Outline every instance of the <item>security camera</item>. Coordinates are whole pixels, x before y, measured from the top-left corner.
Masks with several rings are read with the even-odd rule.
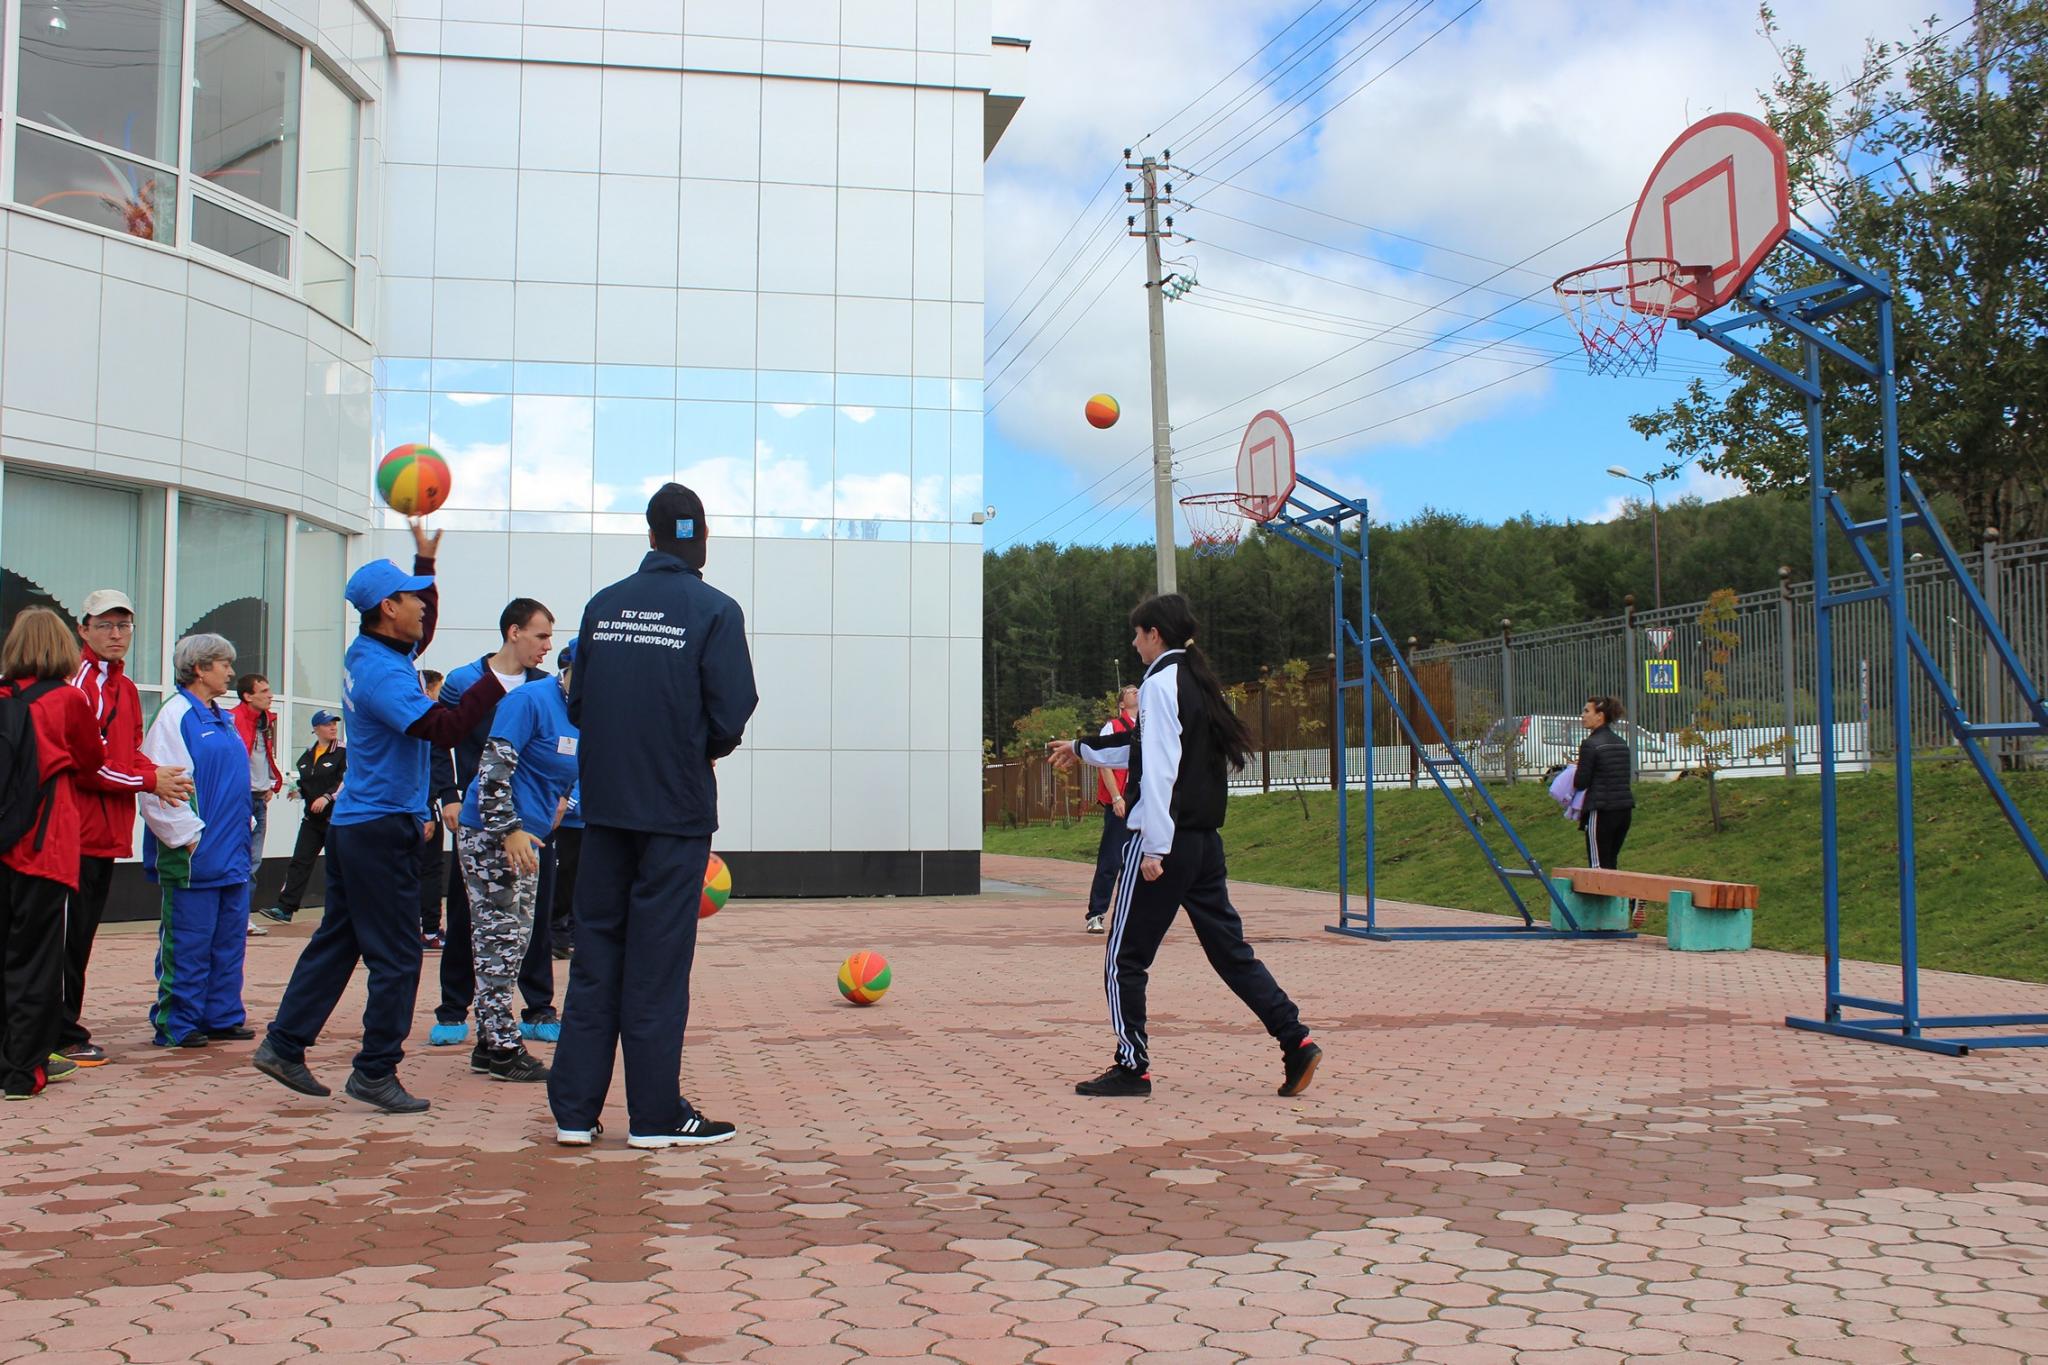
[[[980,525],[995,518],[998,509],[993,505],[987,505],[983,511],[970,514],[970,523]]]

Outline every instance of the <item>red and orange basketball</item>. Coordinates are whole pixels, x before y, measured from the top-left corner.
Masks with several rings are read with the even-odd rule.
[[[712,852],[708,859],[700,900],[699,915],[701,920],[717,913],[726,903],[732,891],[732,877],[728,866],[718,854]]]
[[[452,489],[452,478],[448,465],[434,449],[418,443],[408,443],[392,449],[381,461],[377,473],[377,488],[380,495],[392,509],[407,517],[427,516],[442,506]]]
[[[842,965],[838,975],[838,989],[846,999],[857,1005],[869,1005],[880,1000],[891,984],[891,968],[882,954],[868,950],[854,952]]]
[[[1088,398],[1084,408],[1085,416],[1091,425],[1099,429],[1107,429],[1116,423],[1120,415],[1120,405],[1114,397],[1105,393],[1100,393]]]

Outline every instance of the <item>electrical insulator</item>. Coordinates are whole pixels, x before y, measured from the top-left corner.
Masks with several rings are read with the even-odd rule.
[[[1170,215],[1165,218],[1165,225],[1168,230],[1171,230],[1173,226],[1173,219]]]
[[[1169,197],[1171,197],[1173,192],[1173,187],[1171,182],[1166,182],[1165,187],[1165,194]]]
[[[1127,228],[1133,228],[1135,225],[1135,215],[1127,215]]]

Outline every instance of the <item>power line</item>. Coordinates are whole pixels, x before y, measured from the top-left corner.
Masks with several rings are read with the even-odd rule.
[[[1191,110],[1242,70],[1256,60],[1321,7],[1322,0],[1312,0],[1311,4],[1257,50],[1248,56],[1201,93],[1161,123],[1162,129]],[[1192,142],[1204,135],[1219,117],[1225,117],[1251,95],[1275,78],[1270,75],[1253,84],[1246,93],[1217,114],[1210,115],[1186,134],[1178,134],[1171,140],[1179,142]],[[1348,13],[1377,4],[1379,0],[1355,0],[1351,8],[1295,49],[1295,53],[1305,51],[1346,18]],[[1139,141],[1138,146],[1156,134],[1156,130]]]
[[[1184,144],[1196,144],[1263,91],[1273,88],[1317,49],[1325,38],[1344,24],[1376,6],[1380,0],[1357,0],[1297,46],[1271,70],[1250,85],[1225,107],[1210,116],[1188,133],[1176,137],[1175,141]]]
[[[1107,297],[1109,289],[1132,258],[1132,253],[1127,253],[1116,265],[1087,307],[1078,312],[1061,333],[1017,380],[985,409],[991,413],[1019,390],[1036,370],[1064,341],[1067,335]]]

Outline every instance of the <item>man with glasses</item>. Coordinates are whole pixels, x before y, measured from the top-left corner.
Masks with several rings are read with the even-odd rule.
[[[140,693],[125,672],[124,660],[134,640],[134,611],[130,599],[118,589],[99,589],[86,596],[78,629],[82,644],[80,668],[71,680],[91,704],[106,750],[102,767],[75,775],[82,828],[79,887],[67,902],[62,1016],[57,1051],[81,1066],[98,1066],[109,1058],[80,1021],[84,983],[96,931],[103,916],[115,860],[132,853],[137,795],[148,791],[167,801],[183,801],[191,796],[194,784],[182,766],[157,766],[140,754],[143,731]]]

